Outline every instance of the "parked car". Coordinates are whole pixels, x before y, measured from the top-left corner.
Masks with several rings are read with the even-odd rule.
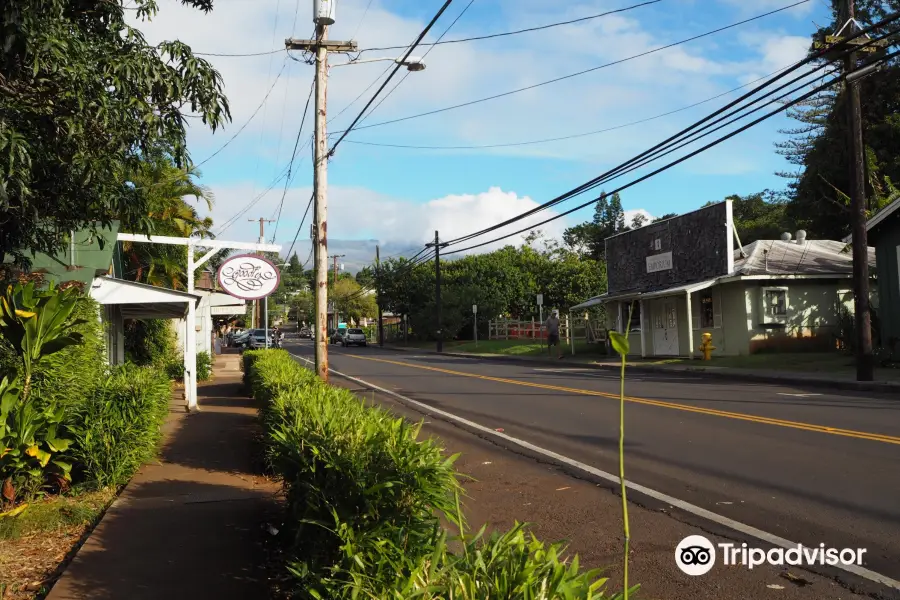
[[[299,337],[302,338],[307,338],[307,339],[312,337],[312,333],[310,329],[309,328],[304,326],[299,331]]]
[[[266,331],[263,329],[252,329],[246,342],[247,346],[252,349],[266,348]]]
[[[340,343],[345,347],[352,345],[358,345],[363,347],[367,347],[367,339],[363,329],[353,328],[347,329]]]
[[[249,340],[250,334],[250,330],[246,330],[234,334],[231,339],[230,345],[233,347],[245,347]]]
[[[336,330],[332,330],[329,337],[331,343],[334,344],[343,343],[343,338],[347,330],[342,328]]]

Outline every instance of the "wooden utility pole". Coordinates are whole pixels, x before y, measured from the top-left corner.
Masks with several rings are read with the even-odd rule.
[[[333,285],[336,287],[338,279],[338,259],[343,257],[346,255],[332,255],[333,263],[333,270],[334,274],[333,279]],[[333,314],[333,329],[337,330],[339,322],[337,310],[336,301],[332,300]]]
[[[380,247],[376,244],[376,270],[375,274],[376,282],[376,299],[378,324],[377,328],[378,334],[378,340],[379,346],[383,347],[384,343],[383,326],[382,298],[381,283],[380,260]]]
[[[850,185],[853,269],[857,363],[857,381],[870,381],[874,380],[874,357],[872,344],[869,293],[869,267],[866,223],[867,219],[867,204],[865,184],[865,152],[863,142],[860,91],[858,81],[847,79],[845,88],[849,138],[850,164]],[[855,21],[855,11],[854,0],[844,0],[845,24],[841,31],[844,37],[851,37],[859,31]],[[857,52],[849,52],[844,60],[844,75],[854,72],[857,65]]]
[[[313,16],[316,23],[316,40],[304,40],[286,39],[287,50],[300,50],[314,52],[316,61],[315,112],[314,174],[315,234],[314,246],[315,250],[316,288],[315,366],[318,376],[323,380],[328,381],[328,360],[327,356],[328,328],[328,280],[327,227],[327,165],[328,153],[326,133],[327,111],[327,52],[355,52],[358,45],[354,42],[327,41],[328,26],[334,20],[317,14]]]
[[[261,324],[263,319],[267,319],[267,315],[263,316],[260,309],[260,300],[254,300],[254,307],[253,328],[262,328]],[[265,224],[275,222],[272,220],[261,217],[258,219],[248,219],[248,222],[259,222],[259,244],[265,244]],[[259,251],[256,255],[264,256],[263,252]]]
[[[428,247],[434,247],[435,251],[436,299],[437,338],[436,347],[437,352],[442,352],[443,348],[442,309],[441,302],[441,283],[440,260],[440,248],[449,245],[445,243],[441,244],[439,240],[439,233],[436,229],[434,243],[425,244]]]

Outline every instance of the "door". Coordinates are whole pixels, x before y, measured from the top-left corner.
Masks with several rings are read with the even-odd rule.
[[[654,356],[679,356],[676,303],[672,300],[666,300],[658,305],[654,318],[654,329],[653,334]]]

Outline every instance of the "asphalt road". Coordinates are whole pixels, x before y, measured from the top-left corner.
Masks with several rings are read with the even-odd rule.
[[[865,567],[900,581],[900,398],[852,392],[817,390],[767,384],[735,383],[693,376],[642,373],[626,380],[626,475],[629,480],[751,526],[805,545],[867,549]],[[608,372],[565,364],[515,364],[366,348],[329,347],[331,368],[491,428],[502,428],[508,434],[611,473],[618,470],[618,378]],[[290,340],[287,350],[311,357],[312,344]]]

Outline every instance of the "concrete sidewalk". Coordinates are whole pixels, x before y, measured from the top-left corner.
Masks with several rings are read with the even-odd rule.
[[[690,364],[652,364],[632,359],[627,364],[627,373],[679,373],[697,376],[741,381],[822,388],[900,394],[900,381],[880,380],[869,382],[860,382],[845,374],[833,374],[825,375],[819,372],[781,371],[714,366],[698,359]],[[561,360],[544,357],[456,352],[444,350],[441,355],[454,357],[505,362],[529,362],[544,365],[560,366],[568,364],[618,371],[621,367],[617,357],[593,357],[565,354]],[[385,344],[384,349],[425,354],[438,354],[434,350]],[[371,347],[378,348],[377,344]]]
[[[261,476],[255,463],[257,427],[255,406],[242,390],[239,354],[223,354],[217,357],[212,381],[199,387],[200,412],[186,414],[180,393],[173,400],[165,429],[166,437],[159,461],[145,465],[112,505],[49,594],[48,600],[166,599],[171,600],[207,598],[228,599],[269,597],[262,544],[265,535],[262,528],[267,516],[276,512],[279,486]]]

